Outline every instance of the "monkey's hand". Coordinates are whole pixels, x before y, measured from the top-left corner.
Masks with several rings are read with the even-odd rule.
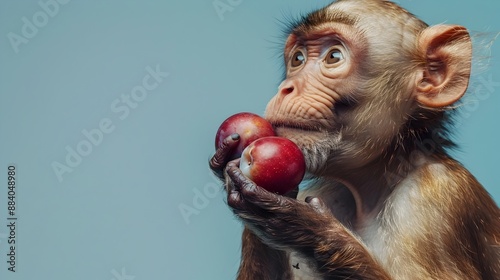
[[[227,202],[237,216],[243,220],[247,227],[267,245],[277,249],[297,252],[301,256],[307,258],[310,264],[315,264],[317,272],[326,279],[390,279],[386,273],[374,260],[365,248],[352,233],[341,224],[319,198],[308,197],[303,201],[299,201],[293,198],[272,193],[258,186],[246,177],[237,166],[238,160],[227,163],[227,188],[228,193]]]
[[[220,147],[218,147],[214,156],[210,159],[209,164],[210,168],[213,172],[219,179],[224,180],[224,170],[231,156],[232,151],[238,144],[240,137],[238,134],[233,134],[224,139],[224,140]]]
[[[279,249],[298,249],[306,244],[315,244],[322,233],[323,230],[337,227],[337,221],[326,206],[317,198],[307,198],[305,202],[294,199],[296,196],[297,191],[293,191],[285,196],[270,192],[258,186],[243,174],[238,167],[238,160],[228,162],[226,172],[228,181],[226,185],[228,193],[227,202],[237,216],[241,218],[250,229],[266,243]]]

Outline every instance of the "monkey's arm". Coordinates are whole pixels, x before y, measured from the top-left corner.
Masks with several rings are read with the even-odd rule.
[[[240,267],[238,273],[238,280],[253,280],[257,279],[270,280],[286,280],[291,279],[288,257],[285,251],[274,249],[265,244],[249,229],[246,226],[242,235],[242,250]]]
[[[286,252],[272,248],[265,244],[251,231],[246,226],[242,235],[242,250],[240,267],[238,273],[238,280],[253,280],[257,279],[268,280],[280,280],[291,279],[287,253]],[[224,170],[227,164],[231,151],[237,144],[240,137],[236,134],[228,137],[223,142],[209,162],[209,165],[214,174],[224,181]]]
[[[288,250],[293,250],[316,266],[316,270],[324,279],[391,279],[388,275],[375,261],[364,247],[331,213],[317,198],[309,198],[304,202],[269,192],[255,184],[243,175],[234,162],[230,162],[227,167],[228,183],[228,204],[239,217],[245,222],[246,226],[266,244],[270,245],[277,249]]]

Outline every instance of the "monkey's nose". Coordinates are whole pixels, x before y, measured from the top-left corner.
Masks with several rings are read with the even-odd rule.
[[[284,94],[289,94],[293,92],[294,91],[294,87],[293,86],[289,86],[291,87],[283,88],[281,89],[281,93]]]
[[[295,88],[292,82],[288,80],[286,80],[282,82],[282,83],[279,87],[279,92],[282,94],[289,94],[293,92]]]

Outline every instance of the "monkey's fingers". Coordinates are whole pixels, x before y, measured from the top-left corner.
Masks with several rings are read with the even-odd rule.
[[[311,232],[315,232],[333,221],[331,216],[323,214],[323,205],[319,199],[310,199],[306,202],[302,202],[292,198],[270,192],[257,185],[242,174],[241,170],[236,166],[234,162],[229,162],[227,168],[227,179],[231,181],[231,187],[228,193],[228,205],[233,208],[233,212],[241,218],[244,222],[263,242],[284,248],[288,248],[292,247],[305,238],[317,239],[317,235],[311,235]],[[314,244],[312,240],[310,244]]]
[[[225,178],[224,177],[224,171],[225,167],[230,159],[231,152],[236,146],[240,138],[240,136],[236,133],[231,135],[224,139],[220,147],[218,147],[214,155],[209,162],[210,169],[214,172],[215,175],[221,179]]]
[[[244,177],[234,181],[230,175],[226,176],[227,197],[227,201],[228,205],[232,208],[233,213],[237,215],[244,220],[247,221],[255,220],[255,216],[263,215],[262,211],[247,201],[242,195],[241,190],[241,186],[246,177],[242,174],[239,175]],[[239,159],[228,162],[226,172],[232,172],[228,170],[231,170],[235,169],[239,170]],[[249,179],[245,184],[254,184]]]
[[[230,162],[227,166],[227,174],[232,182],[232,186],[229,191],[228,204],[232,207],[240,209],[252,207],[267,211],[274,212],[284,207],[287,208],[291,207],[293,199],[270,192],[257,185],[244,175],[234,162]]]

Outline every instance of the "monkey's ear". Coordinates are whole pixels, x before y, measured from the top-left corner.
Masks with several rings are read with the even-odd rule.
[[[471,70],[472,46],[470,36],[467,30],[463,26],[449,25],[437,25],[426,28],[419,36],[419,55],[422,60],[422,66],[419,70],[416,91],[416,100],[425,106],[435,108],[449,106],[461,98],[467,89]]]

